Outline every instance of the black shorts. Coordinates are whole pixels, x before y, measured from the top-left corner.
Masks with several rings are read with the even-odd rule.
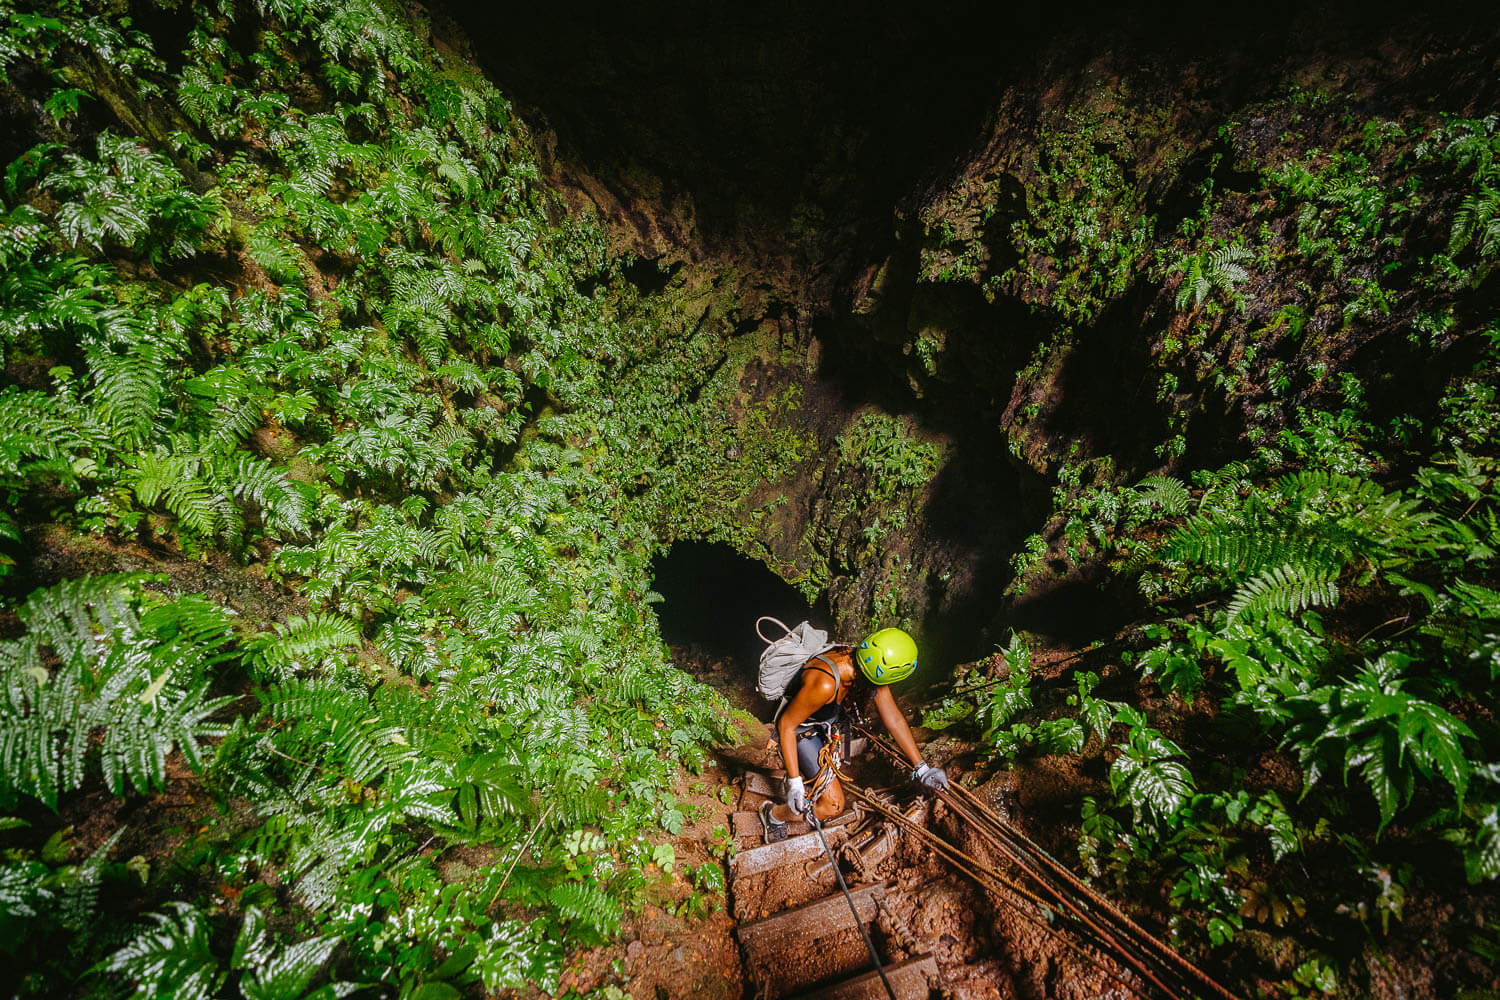
[[[804,782],[809,784],[814,780],[820,769],[819,756],[822,749],[829,742],[828,731],[821,725],[804,730],[798,729],[796,747],[799,770]]]

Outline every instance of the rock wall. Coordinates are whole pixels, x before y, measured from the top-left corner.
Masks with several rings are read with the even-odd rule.
[[[1316,172],[1347,152],[1376,185],[1399,185],[1412,175],[1411,148],[1445,113],[1475,114],[1494,104],[1494,32],[1487,19],[1449,11],[1440,17],[1334,4],[1246,12],[1226,26],[1166,6],[1125,15],[1082,6],[1042,22],[964,9],[951,18],[843,20],[837,15],[764,10],[672,29],[618,12],[587,28],[560,27],[539,12],[502,28],[474,11],[451,12],[495,77],[529,107],[550,182],[642,260],[636,276],[675,303],[641,319],[706,342],[680,375],[719,387],[696,400],[729,418],[717,432],[727,443],[694,460],[695,473],[724,484],[695,514],[661,521],[666,537],[724,537],[810,591],[826,592],[841,628],[899,619],[930,635],[946,660],[983,656],[1009,624],[1054,631],[1091,570],[1061,535],[1060,505],[1094,485],[1244,457],[1302,407],[1337,398],[1337,380],[1308,372],[1348,369],[1380,396],[1432,393],[1461,358],[1416,372],[1400,338],[1417,311],[1415,295],[1371,303],[1358,298],[1397,258],[1401,241],[1440,241],[1458,195],[1435,193],[1413,209],[1395,242],[1375,241],[1332,270],[1298,251],[1300,213],[1323,196],[1290,193],[1277,177],[1293,163]],[[1230,243],[1244,248],[1246,281],[1184,309],[1178,301],[1190,257]],[[737,465],[749,439],[798,428],[773,474]]]

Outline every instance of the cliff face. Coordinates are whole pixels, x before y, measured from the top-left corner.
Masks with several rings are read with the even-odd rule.
[[[1500,846],[1493,791],[1477,792],[1496,730],[1474,693],[1486,689],[1494,612],[1478,610],[1493,590],[1497,290],[1493,271],[1500,44],[1491,15],[1477,7],[1434,15],[1330,4],[1224,9],[1214,22],[1184,4],[1123,13],[1083,8],[1020,24],[977,10],[872,20],[765,11],[682,26],[619,18],[562,28],[539,15],[506,40],[460,11],[476,52],[538,131],[548,182],[640,259],[624,272],[646,296],[620,314],[656,346],[620,368],[621,399],[656,391],[657,409],[633,425],[657,472],[630,490],[662,538],[725,541],[826,601],[841,632],[899,622],[920,633],[926,663],[961,664],[958,690],[929,705],[923,721],[965,734],[1034,833],[1227,970],[1247,993],[1437,996],[1496,986],[1487,932]],[[1461,930],[1446,914],[1481,914]]]
[[[1414,399],[1430,399],[1470,358],[1461,351],[1413,356],[1404,335],[1418,312],[1447,308],[1452,294],[1411,289],[1398,261],[1439,247],[1465,188],[1416,163],[1410,153],[1446,115],[1479,115],[1494,102],[1493,35],[1461,11],[1434,18],[1351,5],[1227,9],[1208,21],[1170,4],[1127,12],[1086,7],[1017,19],[978,4],[932,17],[768,9],[687,23],[615,14],[566,27],[538,12],[497,22],[477,9],[451,8],[484,65],[520,102],[538,131],[546,176],[576,210],[597,213],[648,289],[695,296],[691,318],[701,336],[706,317],[726,344],[757,330],[765,349],[739,353],[738,395],[796,392],[795,420],[814,430],[788,475],[735,493],[706,524],[661,523],[668,538],[724,533],[708,525],[777,504],[742,540],[744,551],[831,598],[836,615],[852,625],[878,609],[924,625],[950,657],[973,658],[992,648],[1004,623],[1056,630],[1069,582],[1093,571],[1068,554],[1056,511],[1086,488],[1247,457],[1301,408],[1338,399],[1336,371],[1359,377],[1373,403],[1393,414]],[[890,467],[838,440],[861,419],[889,419],[893,435],[938,450],[925,466],[899,449]],[[1224,246],[1231,285],[1179,301],[1193,262]],[[1364,183],[1381,201],[1352,222],[1340,189]],[[728,350],[703,363],[721,385]],[[1341,241],[1336,258],[1308,248],[1319,239]],[[736,415],[734,437],[755,433]]]

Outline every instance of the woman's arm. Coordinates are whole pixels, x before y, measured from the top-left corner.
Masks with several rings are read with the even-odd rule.
[[[895,700],[889,684],[875,688],[874,703],[882,722],[895,740],[902,753],[914,767],[922,763],[922,757],[917,747],[905,717]]]
[[[778,734],[781,751],[788,778],[800,777],[796,746],[796,728],[833,699],[836,690],[833,678],[820,670],[812,670],[805,673],[798,694],[782,712],[778,721]]]

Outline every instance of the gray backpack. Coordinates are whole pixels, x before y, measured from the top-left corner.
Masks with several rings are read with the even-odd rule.
[[[781,699],[790,682],[810,659],[833,648],[837,644],[829,640],[828,632],[814,628],[806,620],[794,628],[789,628],[777,619],[766,616],[758,619],[755,626],[757,634],[767,645],[760,658],[757,689],[762,696],[773,701]],[[784,634],[776,639],[765,637],[761,625],[768,622],[778,626]]]

